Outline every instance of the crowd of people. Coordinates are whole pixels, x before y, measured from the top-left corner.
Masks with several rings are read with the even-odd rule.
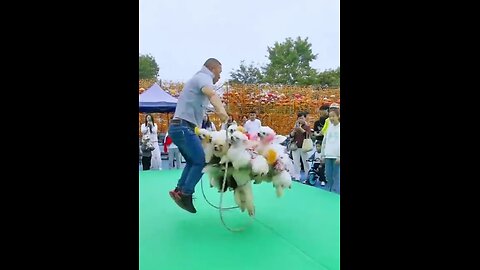
[[[291,172],[292,180],[307,184],[308,173],[312,171],[316,173],[318,181],[323,189],[340,194],[340,152],[339,148],[340,142],[340,112],[338,104],[334,103],[329,106],[323,106],[319,108],[319,119],[315,121],[312,129],[306,121],[308,112],[298,112],[297,119],[292,130],[289,135],[288,150],[293,161],[295,171]],[[178,148],[173,142],[167,131],[162,143],[152,138],[157,138],[157,128],[151,115],[147,115],[141,129],[143,134],[141,146],[142,164],[143,170],[157,170],[162,168],[161,163],[160,151],[154,149],[160,149],[163,144],[163,152],[168,154],[168,169],[182,169],[182,156]],[[220,126],[220,130],[225,130],[232,124],[242,125],[250,136],[256,134],[262,125],[261,120],[257,118],[256,112],[252,111],[247,116],[243,116],[238,122],[230,115],[228,121]],[[210,131],[216,131],[217,129],[214,123],[210,121],[209,116],[206,114],[203,118],[201,127]],[[313,147],[305,149],[304,140],[311,139]]]

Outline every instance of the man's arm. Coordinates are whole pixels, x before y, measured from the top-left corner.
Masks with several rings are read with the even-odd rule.
[[[222,122],[226,122],[228,120],[228,116],[219,97],[218,96],[212,88],[208,86],[206,86],[202,88],[202,92],[206,95],[211,103],[214,107],[218,115]]]

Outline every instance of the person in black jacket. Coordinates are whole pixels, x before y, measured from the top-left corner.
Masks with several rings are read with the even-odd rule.
[[[329,107],[325,105],[323,105],[319,108],[320,116],[319,120],[315,121],[314,124],[314,132],[312,137],[316,138],[314,139],[321,142],[323,140],[323,136],[321,133],[321,131],[325,123],[325,122],[328,117],[328,111]]]

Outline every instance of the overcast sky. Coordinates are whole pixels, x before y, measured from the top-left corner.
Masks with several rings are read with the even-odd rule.
[[[162,80],[169,80],[185,82],[196,72],[209,57],[217,58],[222,64],[223,70],[220,83],[230,78],[230,72],[239,67],[241,60],[245,60],[248,65],[251,61],[262,66],[268,62],[267,53],[267,47],[272,46],[276,41],[283,42],[288,36],[294,39],[298,36],[303,38],[308,37],[314,53],[319,55],[310,65],[320,71],[337,68],[340,64],[340,13],[340,0],[334,0],[244,0],[240,1],[222,0],[168,0],[140,0],[140,31],[139,46],[141,54],[150,54],[154,57],[160,68],[159,75]]]

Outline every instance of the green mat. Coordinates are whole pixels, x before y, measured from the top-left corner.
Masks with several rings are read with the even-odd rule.
[[[340,199],[339,195],[294,182],[292,188],[286,190],[283,197],[277,198],[273,187],[269,184],[253,185],[256,213],[255,221],[244,232],[232,232],[223,227],[219,215],[219,211],[208,204],[202,196],[200,181],[196,188],[194,204],[198,212],[194,214],[189,213],[178,207],[168,195],[168,191],[173,189],[182,170],[167,170],[165,171],[139,171],[139,254],[140,270],[174,270],[179,269],[194,270],[198,269],[207,270],[226,269],[233,270],[256,269],[321,269],[336,270],[340,268]],[[250,222],[248,213],[235,209],[224,212],[225,221],[231,227],[242,227]],[[209,182],[204,174],[203,185],[206,197],[216,206],[219,202],[219,193],[214,189],[209,187]],[[224,195],[223,207],[235,206],[232,191]]]

